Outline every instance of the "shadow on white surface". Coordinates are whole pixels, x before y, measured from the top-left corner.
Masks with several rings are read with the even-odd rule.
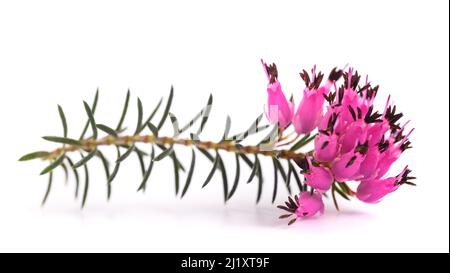
[[[233,203],[225,205],[220,203],[216,204],[189,203],[181,204],[155,203],[145,203],[133,204],[129,203],[121,204],[114,204],[92,205],[82,211],[78,207],[72,206],[54,206],[40,209],[45,217],[72,217],[85,220],[99,219],[110,220],[124,219],[148,222],[154,222],[158,225],[164,226],[175,222],[179,224],[205,223],[212,224],[218,224],[233,227],[237,226],[242,227],[260,227],[280,229],[291,228],[302,228],[314,230],[320,230],[327,229],[331,223],[337,229],[341,224],[344,228],[348,222],[362,224],[373,218],[372,213],[349,207],[345,207],[338,211],[333,207],[329,206],[324,215],[300,219],[293,225],[288,228],[286,219],[278,219],[279,215],[284,214],[282,210],[276,208],[276,205],[266,204],[255,205],[246,203]]]

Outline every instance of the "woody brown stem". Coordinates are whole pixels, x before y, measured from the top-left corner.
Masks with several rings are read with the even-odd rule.
[[[213,141],[198,141],[190,139],[170,137],[156,137],[153,135],[136,135],[134,136],[123,136],[117,137],[109,136],[98,139],[90,139],[82,140],[80,145],[66,145],[52,151],[42,159],[47,160],[56,158],[65,152],[86,151],[90,151],[99,146],[118,145],[130,145],[136,143],[148,143],[162,145],[172,145],[195,146],[200,149],[211,150],[222,150],[242,154],[254,154],[285,159],[300,159],[305,157],[305,154],[283,149],[275,150],[268,149],[262,145],[256,146],[249,145],[245,146],[238,145],[233,141],[211,142]]]

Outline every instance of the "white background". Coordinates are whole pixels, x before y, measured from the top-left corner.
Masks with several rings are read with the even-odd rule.
[[[448,1],[167,1],[155,3],[144,1],[2,1],[0,5],[0,103],[1,137],[0,194],[0,251],[141,251],[145,252],[210,251],[279,252],[366,251],[449,252],[449,247],[449,129],[448,125],[449,71]],[[265,159],[266,182],[261,203],[255,206],[256,183],[244,184],[249,169],[242,164],[242,181],[234,198],[224,206],[220,176],[216,175],[208,187],[200,189],[211,165],[198,153],[197,166],[191,187],[184,199],[175,198],[171,161],[156,164],[145,195],[135,192],[141,178],[138,163],[134,156],[124,163],[114,183],[112,201],[106,203],[104,175],[100,162],[91,163],[91,186],[86,207],[80,211],[80,202],[73,199],[74,180],[65,187],[62,171],[56,173],[52,192],[45,207],[39,207],[48,181],[38,175],[45,163],[37,161],[24,163],[16,161],[21,155],[34,150],[54,148],[40,136],[62,134],[56,104],[62,104],[68,117],[70,137],[78,137],[85,119],[82,100],[92,101],[96,87],[100,89],[97,121],[115,126],[119,117],[126,90],[130,88],[133,94],[127,124],[133,129],[136,117],[136,96],[142,99],[147,115],[161,96],[166,96],[172,83],[175,88],[173,111],[183,123],[202,108],[211,92],[214,96],[214,107],[203,138],[218,139],[222,134],[226,114],[232,116],[232,132],[244,130],[261,111],[266,100],[266,80],[259,61],[261,57],[277,63],[281,82],[286,93],[293,93],[297,102],[304,86],[297,73],[315,64],[327,74],[332,67],[350,64],[381,86],[377,103],[382,106],[389,93],[416,129],[411,138],[414,148],[406,152],[390,173],[395,174],[408,163],[417,177],[417,187],[404,186],[377,205],[341,200],[342,211],[337,213],[328,199],[325,215],[289,226],[276,218],[281,212],[270,203],[272,186],[271,161]],[[180,158],[189,166],[190,150],[179,146]],[[231,181],[234,175],[234,157],[225,156]],[[280,203],[287,193],[281,185],[276,203]],[[163,132],[171,133],[169,122]]]

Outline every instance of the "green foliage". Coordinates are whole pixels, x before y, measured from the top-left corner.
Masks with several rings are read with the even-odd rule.
[[[182,192],[181,197],[182,198],[186,193],[189,187],[191,180],[192,180],[193,172],[194,171],[196,158],[194,149],[192,149],[192,154],[191,165],[189,169],[189,170],[185,183],[185,185]]]
[[[47,157],[49,154],[49,152],[45,151],[37,151],[25,155],[20,158],[19,161],[26,161],[35,159],[39,159],[45,157]]]
[[[257,190],[256,203],[261,200],[264,183],[263,168],[261,162],[261,153],[248,152],[243,144],[249,136],[257,134],[272,126],[262,123],[263,114],[259,115],[244,131],[230,136],[232,122],[230,116],[226,118],[225,129],[220,140],[209,148],[198,144],[211,142],[201,142],[200,135],[205,128],[211,112],[213,98],[210,94],[205,106],[181,127],[180,121],[171,110],[174,94],[174,90],[172,86],[159,119],[156,126],[152,121],[162,106],[162,97],[153,108],[148,117],[144,120],[144,106],[141,100],[137,97],[137,115],[136,124],[131,135],[126,136],[124,123],[128,112],[131,96],[128,89],[117,125],[113,126],[97,122],[95,117],[99,96],[98,89],[91,105],[83,101],[84,110],[87,117],[86,123],[79,138],[72,138],[68,136],[68,123],[62,107],[58,104],[58,112],[62,125],[62,136],[43,136],[45,140],[63,145],[53,152],[38,151],[22,156],[18,161],[25,161],[35,159],[44,159],[50,162],[41,174],[49,174],[49,179],[43,202],[46,202],[50,193],[55,169],[62,168],[66,177],[70,175],[75,178],[75,199],[79,197],[81,176],[84,172],[84,182],[81,194],[81,208],[86,205],[89,193],[89,166],[94,158],[99,159],[105,171],[107,199],[111,198],[113,182],[119,171],[121,165],[134,152],[138,159],[142,176],[137,191],[145,192],[153,169],[159,165],[162,160],[172,160],[176,195],[181,191],[181,199],[185,196],[193,181],[198,152],[213,164],[201,188],[212,182],[216,172],[220,172],[220,179],[222,183],[224,203],[230,200],[236,193],[241,177],[242,170],[241,163],[248,166],[250,173],[247,184],[257,179]],[[291,193],[291,181],[293,176],[300,191],[306,190],[305,186],[299,178],[298,171],[292,161],[279,158],[278,153],[274,152],[271,158],[273,163],[274,177],[274,185],[271,202],[275,201],[278,190],[278,180],[280,176],[286,187],[287,193]],[[180,138],[187,143],[189,139],[181,137],[185,132],[190,138],[189,146],[193,143],[190,163],[187,172],[178,157],[175,145],[182,144],[175,141]],[[219,152],[218,145],[230,145],[230,152],[234,152],[235,166],[234,179],[229,183],[226,163]],[[146,129],[151,138],[151,150],[148,154],[135,143],[134,137],[141,137]],[[114,145],[117,153],[115,160],[109,160],[101,150],[99,145]],[[162,140],[171,138],[159,136],[168,118],[173,128],[173,136],[168,143]],[[270,131],[259,143],[264,144],[276,139],[281,132],[276,124]],[[314,139],[315,135],[309,135],[304,136],[291,147],[289,151],[296,151]],[[338,184],[333,190],[344,198],[350,195],[349,188]],[[68,156],[68,153],[78,151],[80,155],[78,160]],[[198,127],[193,132],[189,132],[197,123]],[[91,135],[86,137],[88,130]],[[184,176],[183,185],[181,180]]]

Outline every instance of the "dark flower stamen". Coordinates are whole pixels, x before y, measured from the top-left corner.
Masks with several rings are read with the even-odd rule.
[[[411,143],[409,140],[405,141],[400,147],[400,148],[402,152],[406,150],[407,149],[408,149],[412,148]]]
[[[395,114],[396,110],[396,106],[390,107],[392,106],[389,106],[386,112],[385,117],[387,121],[388,121],[392,131],[393,132],[395,133],[399,128],[400,130],[400,126],[397,124],[395,123],[404,115],[401,113]]]
[[[270,78],[269,81],[271,84],[275,82],[276,81],[278,77],[278,73],[277,68],[274,62],[270,65],[265,65],[267,73],[268,74]]]
[[[416,186],[416,184],[412,182],[408,181],[411,180],[416,179],[416,177],[410,176],[408,175],[412,172],[411,171],[410,169],[406,169],[403,173],[399,180],[396,183],[396,185],[408,184],[409,185]]]
[[[314,81],[308,86],[309,90],[319,89],[317,88],[319,88],[321,83],[323,79],[324,74],[320,72],[319,72],[317,76],[318,77],[315,77]]]
[[[367,124],[379,122],[381,122],[383,121],[379,118],[383,115],[381,114],[379,114],[378,111],[372,114],[373,109],[373,105],[371,106],[370,106],[364,118],[364,119]]]
[[[345,167],[346,168],[350,167],[354,162],[355,161],[357,157],[356,156],[352,156],[352,157],[348,162]]]
[[[355,149],[355,153],[359,152],[360,154],[365,155],[367,153],[368,149],[368,141],[366,141],[366,142],[362,144],[358,143],[358,144]]]
[[[308,72],[305,70],[304,70],[298,74],[300,74],[300,76],[304,82],[307,87],[310,85],[310,78]]]
[[[337,67],[335,67],[330,73],[328,79],[331,81],[335,81],[339,80],[343,73],[343,71],[341,70],[337,70]]]
[[[383,134],[382,138],[378,144],[378,148],[380,152],[381,153],[385,152],[388,148],[389,147],[389,143],[386,139],[385,141],[385,138]]]
[[[356,114],[353,108],[351,107],[353,106],[348,105],[348,108],[351,114],[354,121],[356,121]]]

